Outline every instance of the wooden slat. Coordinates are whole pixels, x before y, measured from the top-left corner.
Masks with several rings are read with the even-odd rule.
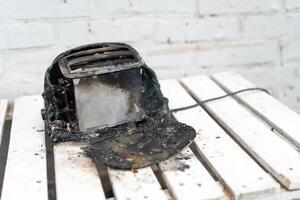
[[[25,199],[36,200],[42,200],[47,199],[47,183],[46,164],[45,141],[44,132],[38,131],[44,129],[44,124],[41,118],[41,113],[40,111],[43,106],[43,102],[40,96],[19,97],[15,102],[14,112],[11,131],[9,147],[6,167],[3,185],[2,195],[1,199],[4,200]]]
[[[300,136],[299,132],[300,128],[300,117],[297,113],[293,111],[273,97],[264,92],[259,91],[255,92],[249,92],[236,95],[236,98],[241,101],[278,131],[290,141],[300,149]],[[239,75],[235,73],[221,73],[213,76],[213,79],[219,83],[226,91],[230,92],[253,87],[257,87],[256,86]]]
[[[198,161],[196,157],[188,147],[179,153],[175,156],[166,161],[160,163],[159,166],[162,172],[163,178],[164,178],[169,190],[174,198],[180,200],[188,199],[190,200],[195,199],[200,200],[213,200],[226,199],[225,195],[220,184],[214,180],[202,164]]]
[[[241,105],[232,98],[228,97],[217,101],[207,103],[206,108],[215,116],[237,141],[271,173],[287,188],[290,190],[295,189],[300,189],[300,154],[279,136],[274,133],[257,118]],[[199,101],[219,96],[226,94],[217,84],[207,77],[203,76],[196,76],[184,79],[183,80],[184,85],[188,88]]]
[[[3,131],[4,129],[4,125],[7,109],[8,101],[3,99],[4,100],[0,100],[0,143],[1,145]]]
[[[180,153],[166,161],[160,163],[159,166],[162,172],[163,177],[165,180],[172,195],[176,199],[224,199],[225,195],[220,184],[214,180],[203,165],[199,161],[189,148],[186,148],[180,152]],[[164,95],[169,99],[169,108],[177,108],[183,106],[187,106],[195,103],[193,99],[181,88],[175,80],[165,80],[160,82],[162,91]],[[178,96],[180,100],[175,100]]]
[[[118,200],[126,200],[130,199],[135,200],[143,199],[143,200],[147,199],[155,200],[159,199],[166,200],[169,198],[162,189],[157,179],[156,178],[154,173],[150,167],[146,167],[138,170],[137,171],[119,170],[108,168],[108,172],[112,185],[115,197]]]
[[[80,148],[85,145],[83,143],[67,142],[55,145],[54,146],[55,169],[56,181],[56,186],[57,200],[80,200],[88,198],[90,200],[97,200],[106,199],[104,193],[100,179],[98,175],[97,170],[95,165],[90,158],[86,156]]]
[[[300,199],[300,190],[298,190],[288,191],[283,188],[282,188],[279,194],[275,195],[271,197],[267,197],[258,199],[259,200],[293,200]]]
[[[210,168],[217,176],[221,180],[227,185],[236,199],[251,199],[274,195],[279,192],[279,184],[249,157],[210,117],[199,105],[197,108],[190,109],[178,112],[174,114],[178,120],[193,126],[198,133],[196,139],[194,140],[197,149],[201,156]],[[179,83],[175,81],[169,81],[165,84],[162,84],[162,90],[167,98],[170,100],[170,108],[178,108],[184,106],[192,105],[196,103],[196,101],[192,99]]]

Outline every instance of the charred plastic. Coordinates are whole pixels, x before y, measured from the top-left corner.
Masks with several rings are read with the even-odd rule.
[[[53,62],[46,72],[45,77],[43,97],[45,101],[45,107],[42,111],[42,115],[45,122],[45,130],[53,143],[68,141],[84,141],[88,144],[82,149],[91,157],[111,167],[125,169],[139,168],[151,165],[167,159],[187,146],[195,137],[195,130],[191,127],[178,121],[171,116],[168,104],[168,99],[162,95],[159,84],[154,71],[147,66],[137,52],[131,46],[121,43],[99,43],[79,47],[67,51],[59,55]]]

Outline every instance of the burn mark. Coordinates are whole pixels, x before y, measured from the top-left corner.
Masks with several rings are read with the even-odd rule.
[[[166,116],[154,115],[142,121],[131,124],[125,124],[110,128],[106,128],[98,131],[100,137],[89,139],[90,145],[84,149],[92,158],[102,160],[108,165],[115,168],[138,168],[147,166],[167,159],[178,152],[183,148],[188,145],[193,138],[193,129],[186,125],[178,122],[172,117]],[[161,119],[163,116],[165,119],[162,124]]]
[[[42,110],[42,115],[45,122],[45,129],[54,144],[55,143],[66,141],[86,141],[89,145],[83,149],[90,157],[113,168],[130,169],[134,169],[144,167],[167,159],[171,156],[176,154],[193,140],[196,134],[193,128],[185,124],[179,122],[170,115],[170,111],[168,105],[168,99],[163,96],[160,90],[160,86],[155,74],[142,60],[136,51],[128,45],[117,43],[102,43],[98,44],[88,45],[69,50],[59,55],[48,69],[45,76],[45,89],[43,95],[45,102],[45,109]],[[85,130],[81,130],[78,118],[78,111],[73,79],[87,79],[92,77],[98,79],[100,82],[112,88],[120,89],[129,94],[128,102],[129,106],[128,113],[133,113],[135,117],[113,126],[97,127]],[[93,60],[93,65],[98,67],[93,71],[71,74],[67,71],[69,64],[67,58],[74,58],[74,55],[88,55],[88,60],[76,60],[84,68],[84,62],[89,63]],[[126,55],[136,59],[133,63],[126,60],[122,60],[122,52],[117,48],[127,49]],[[114,67],[110,65],[108,67],[109,60],[96,62],[102,57],[113,58],[114,63],[120,63]],[[109,56],[112,49],[116,50],[121,57]],[[182,166],[183,171],[190,166]],[[64,66],[59,66],[62,62]],[[139,113],[133,111],[137,109]]]

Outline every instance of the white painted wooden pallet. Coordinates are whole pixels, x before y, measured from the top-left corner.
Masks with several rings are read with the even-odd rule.
[[[29,96],[18,98],[14,104],[14,111],[10,133],[10,138],[4,177],[0,177],[1,200],[27,199],[34,200],[56,199],[60,200],[105,199],[155,199],[247,199],[300,199],[300,155],[299,151],[300,143],[300,116],[266,93],[257,91],[252,91],[208,103],[203,107],[198,107],[174,113],[175,118],[194,127],[197,132],[195,141],[175,156],[154,166],[134,171],[117,170],[109,168],[97,169],[91,159],[85,156],[81,149],[86,144],[69,142],[54,145],[53,149],[46,147],[44,125],[40,113],[43,103],[41,96]],[[231,73],[216,74],[211,77],[203,76],[188,77],[181,80],[169,80],[161,81],[161,88],[164,94],[170,100],[169,104],[171,109],[192,105],[200,101],[249,87],[255,86],[237,74]],[[4,128],[7,105],[7,100],[0,100],[0,142]],[[47,179],[47,170],[55,173],[55,187]],[[47,167],[47,158],[46,151],[54,153],[54,162],[49,158]],[[57,191],[55,197],[51,191]],[[0,148],[3,154],[5,148]],[[1,181],[4,185],[1,190]],[[5,164],[5,159],[0,161]],[[2,141],[2,145],[7,141]]]

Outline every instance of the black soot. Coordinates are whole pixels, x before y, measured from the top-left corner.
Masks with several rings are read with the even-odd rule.
[[[193,128],[176,120],[170,113],[168,105],[168,99],[163,96],[154,71],[147,66],[137,52],[131,46],[121,43],[99,43],[78,47],[67,51],[59,55],[53,62],[46,72],[43,96],[45,103],[45,107],[42,111],[42,116],[45,122],[45,130],[53,143],[68,141],[83,141],[88,144],[83,149],[90,157],[113,168],[124,169],[133,169],[145,167],[167,159],[180,151],[189,144],[195,137],[196,133]]]

